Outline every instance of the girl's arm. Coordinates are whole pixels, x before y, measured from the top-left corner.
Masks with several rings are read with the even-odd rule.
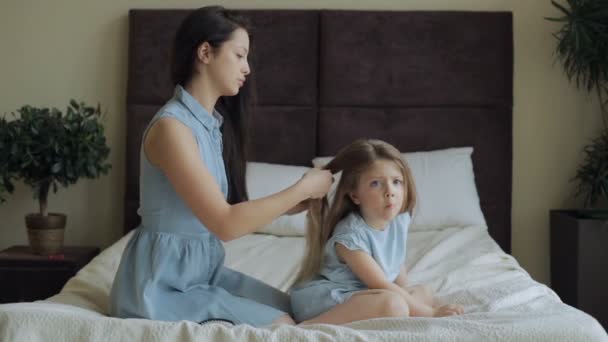
[[[407,268],[406,270],[405,262],[403,262],[400,267],[400,272],[394,281],[394,283],[404,289],[407,289],[408,285]],[[400,214],[397,218],[403,223],[403,227],[405,227],[405,234],[407,237],[407,227],[410,223],[411,219],[409,212],[407,212]],[[406,220],[406,222],[402,221]],[[412,291],[407,291],[410,292]]]
[[[408,288],[407,287],[408,281],[406,269],[404,263],[403,265],[402,263],[400,272],[394,282],[396,284],[400,287],[404,289]]]
[[[200,158],[197,143],[190,129],[176,119],[168,118],[161,118],[149,130],[144,143],[144,152],[152,164],[160,168],[165,174],[177,193],[185,202],[199,220],[221,240],[228,241],[255,231],[306,199],[321,197],[328,191],[331,184],[331,172],[311,168],[298,182],[283,191],[263,198],[231,205],[225,199],[216,181]]]
[[[430,317],[434,316],[434,309],[413,296],[408,292],[396,284],[391,282],[386,279],[384,272],[372,257],[366,253],[360,250],[351,251],[340,243],[336,243],[336,251],[338,255],[350,268],[369,289],[384,289],[394,291],[402,296],[409,306],[411,316],[419,316]]]

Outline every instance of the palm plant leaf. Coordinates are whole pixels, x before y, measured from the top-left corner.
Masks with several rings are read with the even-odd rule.
[[[608,0],[567,0],[567,6],[551,0],[551,4],[560,12],[561,17],[544,18],[553,22],[560,23],[561,27],[553,35],[558,42],[555,51],[556,57],[562,64],[569,81],[588,92],[596,92],[600,105],[600,113],[603,121],[604,129],[600,136],[594,140],[584,148],[585,157],[578,169],[574,180],[578,182],[576,191],[576,195],[584,196],[585,206],[594,205],[600,198],[604,198],[608,203]]]

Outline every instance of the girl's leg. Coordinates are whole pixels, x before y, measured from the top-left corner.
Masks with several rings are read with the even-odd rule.
[[[434,292],[430,285],[425,284],[421,284],[412,287],[407,290],[412,296],[419,299],[420,301],[429,306],[434,307]]]
[[[345,302],[337,305],[328,311],[314,318],[301,322],[301,324],[343,324],[355,321],[383,317],[405,317],[409,316],[409,309],[407,304],[401,296],[394,292],[386,290],[367,290],[355,293]]]
[[[412,297],[416,298],[425,304],[433,308],[433,317],[442,317],[446,316],[459,315],[464,313],[464,308],[462,305],[454,304],[439,305],[434,302],[434,292],[430,285],[425,284],[421,284],[408,289],[408,291],[412,296]]]

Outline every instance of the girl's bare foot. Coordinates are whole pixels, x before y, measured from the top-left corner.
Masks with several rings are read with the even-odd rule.
[[[462,305],[456,304],[448,304],[437,307],[434,307],[434,317],[443,317],[448,316],[459,315],[464,313],[464,308]]]

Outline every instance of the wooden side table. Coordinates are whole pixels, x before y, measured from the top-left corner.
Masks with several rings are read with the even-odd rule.
[[[64,247],[63,254],[51,256],[44,256],[33,254],[28,246],[13,246],[0,252],[0,303],[32,301],[45,299],[58,293],[67,281],[100,252],[99,247],[74,247],[68,246]]]

